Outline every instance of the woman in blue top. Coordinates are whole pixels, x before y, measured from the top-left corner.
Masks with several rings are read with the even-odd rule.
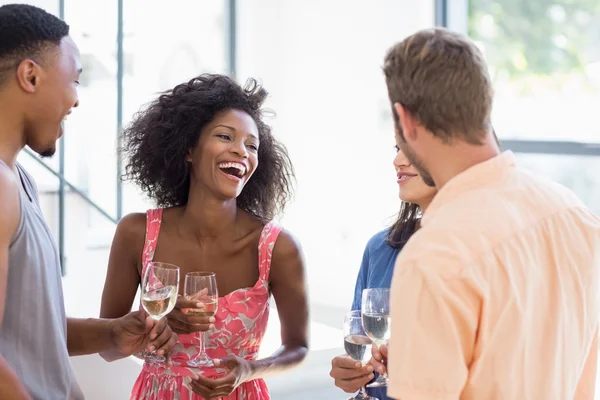
[[[430,203],[436,193],[436,189],[426,185],[412,165],[399,149],[398,144],[399,138],[396,134],[396,149],[397,153],[393,163],[397,174],[397,181],[402,202],[398,218],[391,227],[374,235],[369,241],[365,250],[356,283],[352,310],[361,310],[362,289],[371,288],[389,288],[397,255],[413,233],[418,229],[421,213]],[[332,368],[330,374],[335,380],[335,385],[349,393],[357,392],[360,388],[374,379],[373,367],[369,364],[357,367],[355,361],[345,355],[336,357],[332,361]],[[366,392],[380,400],[388,400],[385,387],[381,388],[368,388]]]

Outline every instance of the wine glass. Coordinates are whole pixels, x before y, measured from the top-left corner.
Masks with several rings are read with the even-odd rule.
[[[366,334],[362,325],[361,311],[351,311],[345,315],[343,332],[344,336],[344,347],[348,356],[357,361],[364,363],[370,359],[372,341]],[[368,395],[364,386],[363,385],[355,396],[347,400],[379,400],[379,399]]]
[[[176,303],[179,287],[179,267],[172,264],[157,262],[150,262],[147,267],[142,281],[141,292],[142,305],[145,310],[153,320],[158,321],[173,310]],[[165,356],[158,356],[154,350],[152,353],[146,354],[146,359],[157,362],[165,362]]]
[[[390,290],[381,288],[373,288],[369,289],[364,289],[362,293],[362,324],[367,335],[377,346],[386,345],[389,339],[391,332],[390,301]],[[376,380],[366,387],[386,387],[388,382],[387,374],[385,373],[380,375]]]
[[[186,314],[207,317],[214,316],[217,310],[218,302],[218,293],[215,273],[211,272],[191,272],[186,274],[184,289],[184,295],[186,299],[197,302],[202,303],[202,308],[191,308],[186,310]],[[205,351],[206,332],[198,332],[199,340],[199,354],[193,359],[188,361],[187,364],[192,367],[207,366],[214,366],[213,362],[208,356]]]

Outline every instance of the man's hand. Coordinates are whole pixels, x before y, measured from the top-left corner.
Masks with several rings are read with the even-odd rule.
[[[373,342],[371,352],[372,350],[372,358],[370,363],[374,370],[381,374],[387,373],[387,365],[388,349],[387,345],[382,345],[378,348]]]
[[[204,303],[194,300],[186,300],[184,296],[179,295],[175,307],[171,313],[166,317],[169,325],[173,331],[179,334],[191,334],[189,333],[208,331],[212,326],[215,321],[215,317],[210,317],[194,315],[190,313],[190,310],[197,309],[203,310]]]
[[[168,325],[165,318],[155,322],[144,310],[139,310],[128,314],[120,318],[111,321],[112,327],[111,333],[115,345],[120,352],[125,355],[130,355],[145,350],[152,351],[156,350],[158,355],[168,354],[177,341],[177,336]]]
[[[329,375],[334,378],[336,386],[348,393],[352,393],[356,392],[374,378],[373,367],[369,364],[364,366],[359,362],[347,356],[337,356],[332,361],[332,367]]]

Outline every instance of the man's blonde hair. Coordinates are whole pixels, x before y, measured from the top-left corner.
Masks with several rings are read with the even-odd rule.
[[[391,104],[400,103],[428,130],[445,142],[455,139],[461,139],[473,144],[481,144],[484,137],[491,128],[491,114],[493,98],[493,90],[491,81],[483,55],[472,41],[461,35],[442,28],[436,28],[419,31],[394,46],[387,52],[383,68]],[[399,125],[398,116],[394,111],[394,117]]]

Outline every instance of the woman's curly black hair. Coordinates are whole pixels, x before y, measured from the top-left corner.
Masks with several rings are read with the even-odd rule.
[[[248,113],[257,124],[259,136],[258,167],[237,199],[238,207],[262,220],[268,221],[281,212],[291,196],[294,171],[285,147],[272,136],[270,127],[262,121],[263,112],[262,105],[268,94],[254,79],[249,79],[244,88],[227,76],[216,74],[203,74],[162,94],[145,109],[136,114],[132,123],[123,133],[123,151],[129,158],[125,171],[125,178],[134,181],[160,207],[182,206],[188,202],[190,184],[191,164],[186,161],[186,154],[198,143],[202,129],[221,112],[234,109]]]

